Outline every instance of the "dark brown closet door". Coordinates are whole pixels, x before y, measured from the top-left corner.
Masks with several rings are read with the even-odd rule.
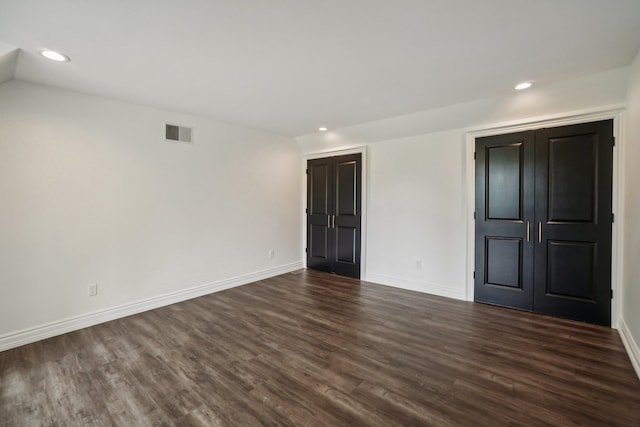
[[[480,138],[476,139],[476,178],[475,297],[476,301],[530,310],[533,302],[533,243],[531,239],[534,216],[534,133],[531,131]]]
[[[308,160],[307,180],[307,267],[356,278],[360,278],[361,228],[361,153],[313,160]]]
[[[307,167],[307,267],[325,271],[332,271],[332,261],[335,256],[333,247],[332,236],[330,236],[333,195],[333,162],[331,158],[309,160]]]
[[[612,179],[613,149],[613,122],[610,120],[599,122],[538,130],[536,134],[536,229],[534,308],[537,312],[610,326],[611,286]]]
[[[597,122],[480,138],[476,139],[476,221],[475,300],[609,326],[611,311],[611,246],[613,142],[613,121]]]
[[[338,274],[356,278],[360,277],[361,227],[361,154],[334,157],[334,218],[332,222],[332,230],[335,240],[334,246],[335,254],[333,271]]]

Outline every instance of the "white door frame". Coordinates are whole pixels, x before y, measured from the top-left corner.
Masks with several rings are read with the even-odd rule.
[[[307,206],[307,177],[306,172],[308,160],[320,158],[337,156],[360,153],[362,155],[361,186],[361,254],[360,280],[366,281],[366,232],[367,192],[367,147],[363,145],[344,149],[329,151],[319,151],[308,153],[303,156],[302,167],[302,174],[303,182],[302,189],[303,193],[302,202],[302,252],[303,264],[306,269],[306,263],[307,253],[304,251],[307,246],[307,227],[305,210]]]
[[[491,125],[468,131],[466,136],[467,212],[467,272],[466,299],[470,301],[474,301],[475,238],[475,222],[473,216],[475,208],[475,163],[474,159],[475,139],[479,137],[550,127],[555,127],[604,120],[613,119],[613,128],[615,143],[613,158],[613,188],[612,209],[615,216],[615,220],[612,226],[612,266],[611,284],[613,292],[613,297],[611,303],[611,328],[617,328],[621,314],[622,300],[622,277],[623,223],[624,201],[622,195],[624,191],[623,168],[624,130],[624,106],[617,105],[611,107],[589,110],[567,114],[562,114],[542,117],[515,122]]]

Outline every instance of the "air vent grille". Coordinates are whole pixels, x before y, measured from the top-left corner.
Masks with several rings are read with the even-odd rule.
[[[181,142],[192,143],[192,128],[170,124],[165,124],[165,139],[171,141],[176,141]]]

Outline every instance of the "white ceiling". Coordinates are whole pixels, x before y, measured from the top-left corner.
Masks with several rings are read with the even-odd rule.
[[[332,129],[510,92],[517,81],[532,79],[541,85],[629,65],[640,48],[640,0],[207,0],[0,0],[0,42],[21,49],[15,72],[15,78],[136,103],[209,117],[295,136],[314,133],[321,124]],[[43,48],[55,49],[71,57],[72,62],[64,64],[50,62],[36,54]]]

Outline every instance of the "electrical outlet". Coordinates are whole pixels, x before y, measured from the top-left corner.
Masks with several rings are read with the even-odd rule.
[[[269,250],[268,255],[269,258],[272,259],[275,257],[275,251],[276,250],[273,249]]]
[[[87,292],[89,297],[94,296],[96,296],[98,292],[98,287],[97,283],[92,283],[94,284],[89,284],[88,287]]]

